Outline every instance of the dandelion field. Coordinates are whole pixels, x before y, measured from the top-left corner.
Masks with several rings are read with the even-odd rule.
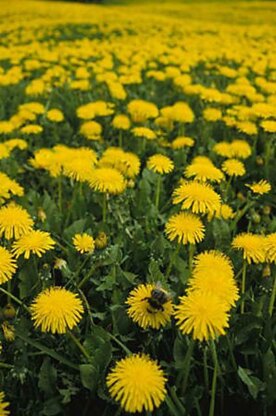
[[[0,416],[113,415],[136,414],[168,416],[228,416],[233,415],[274,416],[276,403],[275,322],[276,269],[275,168],[276,107],[275,4],[268,2],[185,3],[175,2],[95,6],[72,3],[33,1],[1,2],[0,17],[0,399]]]

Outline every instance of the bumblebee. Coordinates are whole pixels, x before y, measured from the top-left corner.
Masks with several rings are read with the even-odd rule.
[[[164,311],[164,309],[163,305],[170,300],[170,298],[169,294],[160,287],[154,287],[151,292],[151,296],[149,297],[144,298],[143,300],[147,300],[148,304],[149,304],[150,308],[146,308],[149,313],[155,313],[158,311]]]

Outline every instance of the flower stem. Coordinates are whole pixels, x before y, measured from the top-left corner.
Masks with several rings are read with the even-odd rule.
[[[113,335],[110,333],[109,332],[109,337],[115,342],[125,351],[127,355],[131,355],[132,353],[124,344]]]
[[[183,371],[184,375],[182,385],[182,393],[185,394],[186,389],[190,371],[190,368],[191,360],[194,348],[194,340],[192,339],[189,344],[188,347],[184,360],[183,367]]]
[[[241,294],[242,298],[241,303],[241,314],[245,313],[244,312],[245,304],[244,297],[246,286],[246,274],[247,264],[245,260],[243,261],[242,272],[242,277]]]
[[[58,180],[58,207],[60,212],[62,212],[62,177],[63,176],[59,175]]]
[[[173,416],[180,416],[180,413],[178,411],[171,398],[167,395],[165,399],[165,402],[169,410],[169,414]]]
[[[204,349],[203,355],[204,371],[204,378],[205,386],[208,393],[209,391],[209,375],[208,371],[207,358],[208,349],[206,346]]]
[[[275,301],[276,291],[276,276],[275,274],[274,279],[273,286],[271,295],[269,303],[269,308],[268,310],[270,318],[272,315]]]
[[[169,276],[174,262],[179,252],[180,248],[180,244],[177,244],[177,245],[173,254],[171,255],[169,264],[168,265],[165,275],[166,280]]]
[[[195,244],[189,244],[189,268],[190,274],[192,273],[193,263],[193,259],[195,251]]]
[[[13,300],[18,304],[24,308],[29,314],[30,312],[30,311],[28,307],[19,299],[8,291],[7,291],[1,287],[0,286],[0,291],[7,295],[8,297],[9,295],[9,298]]]
[[[158,175],[157,182],[155,198],[155,206],[158,210],[159,206],[160,195],[161,187],[161,175]]]
[[[122,132],[122,131],[123,130],[119,130],[119,147],[121,147],[122,149],[123,145]]]
[[[214,416],[215,406],[216,390],[217,380],[218,366],[218,362],[215,344],[213,340],[211,340],[210,345],[210,347],[213,359],[214,365],[214,369],[212,382],[211,397],[210,405],[209,410],[209,416]]]
[[[68,334],[71,339],[78,348],[82,353],[87,360],[90,361],[90,357],[88,353],[81,343],[80,342],[71,331],[68,331]]]
[[[105,223],[106,223],[107,213],[107,197],[106,193],[103,193],[103,197],[102,212],[102,222]]]

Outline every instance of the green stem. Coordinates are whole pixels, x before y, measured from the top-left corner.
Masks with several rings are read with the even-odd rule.
[[[60,212],[62,212],[62,178],[61,174],[58,178],[58,207]]]
[[[105,193],[103,193],[103,197],[102,210],[102,221],[105,225],[106,222],[107,214],[107,194]]]
[[[71,339],[78,348],[82,353],[87,360],[90,361],[90,357],[88,353],[81,343],[80,342],[71,331],[68,331],[67,333]]]
[[[214,365],[214,369],[212,382],[211,397],[210,405],[209,410],[209,416],[214,416],[215,406],[216,392],[217,380],[218,366],[218,362],[215,344],[213,340],[211,340],[210,345],[210,347],[213,359]]]
[[[127,355],[132,355],[132,352],[119,340],[113,335],[110,333],[109,332],[109,337],[115,342],[125,351]]]
[[[95,266],[91,268],[89,274],[88,272],[86,276],[84,276],[84,277],[79,283],[77,286],[79,290],[85,283],[86,283],[95,271],[98,266],[99,265],[95,265]]]
[[[14,367],[13,365],[0,362],[0,368],[3,368],[10,369]]]
[[[205,346],[203,354],[204,372],[204,378],[205,386],[208,393],[209,391],[209,376],[207,360],[208,358],[207,356],[208,352],[208,348],[206,347]]]
[[[265,151],[264,158],[265,172],[267,179],[269,175],[269,164],[271,156],[272,140],[270,139],[266,139],[265,144]]]
[[[268,310],[270,318],[272,315],[275,301],[276,291],[276,275],[275,273],[274,279],[272,291],[269,303],[269,308]]]
[[[11,280],[8,280],[7,284],[8,290],[7,299],[7,303],[10,304],[11,302],[11,296],[10,294],[12,290],[11,285]]]
[[[166,280],[169,276],[174,262],[179,252],[180,248],[180,244],[177,244],[177,245],[173,254],[171,255],[169,264],[168,265],[165,275]]]
[[[172,416],[180,416],[180,414],[176,408],[171,398],[167,395],[165,399],[165,402],[169,410],[169,414]]]
[[[192,339],[189,344],[188,347],[188,349],[185,356],[183,366],[183,373],[184,373],[182,385],[182,392],[184,395],[187,387],[187,386],[190,370],[191,360],[194,348],[194,340]]]
[[[189,267],[190,275],[192,274],[193,264],[193,259],[195,251],[195,244],[189,244]]]
[[[0,286],[0,291],[7,295],[10,299],[14,300],[15,302],[21,306],[29,313],[30,313],[30,311],[28,307],[19,299],[8,291],[7,291],[1,287]]]
[[[234,219],[232,223],[234,224],[232,225],[236,225],[238,222],[246,213],[254,204],[254,202],[253,201],[249,201],[244,207],[244,208],[238,211],[235,218]]]
[[[230,176],[227,182],[225,192],[226,197],[227,197],[229,189],[231,184],[232,178],[232,176]]]
[[[242,296],[241,305],[241,314],[245,313],[244,312],[245,304],[244,296],[246,287],[246,276],[247,264],[245,260],[243,261],[242,272],[242,276],[241,293],[241,298]]]
[[[161,185],[161,175],[158,175],[157,182],[155,198],[155,206],[158,210],[159,206],[160,197]]]
[[[123,130],[119,130],[119,147],[121,147],[122,149],[123,145],[122,132],[122,131]]]

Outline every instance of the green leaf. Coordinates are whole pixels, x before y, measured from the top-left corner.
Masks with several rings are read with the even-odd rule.
[[[58,415],[62,412],[62,408],[59,402],[59,398],[58,396],[48,399],[44,404],[42,414],[46,416],[53,416]]]
[[[82,219],[75,221],[75,222],[65,229],[64,234],[65,238],[69,241],[71,241],[74,235],[78,233],[82,233],[84,231],[85,227],[86,219]]]
[[[91,364],[83,364],[81,365],[80,366],[80,373],[81,381],[83,386],[91,391],[94,391],[97,385],[97,382],[99,377],[99,373],[97,368]]]
[[[56,390],[56,384],[57,374],[56,370],[52,365],[50,359],[46,357],[43,362],[39,372],[38,386],[40,390],[44,392],[47,396],[53,396]]]
[[[263,382],[256,377],[255,376],[251,376],[251,370],[245,369],[241,367],[238,367],[238,374],[240,378],[243,382],[248,388],[249,392],[254,399],[256,400],[258,395],[260,391],[264,390],[265,386]]]

